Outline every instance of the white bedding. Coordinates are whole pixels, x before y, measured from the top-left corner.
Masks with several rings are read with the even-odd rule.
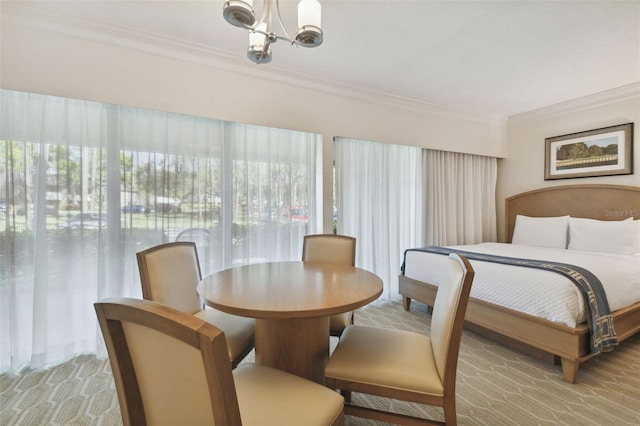
[[[584,299],[578,287],[562,275],[549,271],[470,260],[476,273],[471,291],[471,297],[482,300],[573,327],[586,320]],[[483,243],[478,245],[450,246],[455,249],[503,256],[554,261],[578,266],[588,269],[602,282],[612,312],[640,301],[640,256],[622,255],[536,247],[503,243]],[[444,268],[438,267],[446,261],[447,256],[419,251],[407,251],[405,259],[405,277],[437,285],[441,278],[440,273]]]

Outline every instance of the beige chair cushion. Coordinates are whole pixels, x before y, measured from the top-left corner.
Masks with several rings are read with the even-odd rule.
[[[214,309],[205,309],[193,315],[215,326],[224,332],[230,359],[234,360],[245,352],[247,348],[253,345],[254,335],[255,319],[230,314]]]
[[[316,261],[328,263],[344,263],[345,259],[351,259],[352,253],[352,248],[349,246],[341,242],[337,243],[328,239],[322,241],[322,244],[307,244],[306,261],[312,262]]]
[[[344,398],[336,392],[318,384],[288,373],[265,366],[254,364],[241,364],[233,372],[242,422],[244,426],[256,425],[261,426],[284,426],[288,425],[297,426],[331,425],[340,415],[343,409]]]
[[[434,303],[434,308],[432,314],[430,338],[431,336],[432,349],[440,376],[443,380],[444,374],[450,340],[462,288],[464,272],[461,265],[453,259],[449,258],[447,263],[447,267],[443,274],[443,279],[439,286]]]
[[[325,236],[315,236],[305,239],[304,261],[344,264],[353,265],[354,247],[354,243],[352,239],[338,237],[333,235],[328,234]]]
[[[340,339],[340,343],[332,355],[325,371],[326,376],[347,381],[351,380],[362,383],[374,383],[392,388],[409,390],[430,395],[443,396],[443,385],[437,370],[432,352],[430,338],[421,334],[392,329],[355,325],[350,325],[345,330]]]
[[[193,314],[201,310],[202,305],[197,295],[196,287],[200,280],[199,271],[196,254],[193,247],[184,245],[158,250],[147,254],[146,259],[148,267],[149,280],[151,284],[152,300],[175,308],[188,313]]]
[[[195,425],[213,424],[213,417],[202,356],[199,350],[165,334],[141,325],[123,321],[122,323],[138,383],[148,425]]]

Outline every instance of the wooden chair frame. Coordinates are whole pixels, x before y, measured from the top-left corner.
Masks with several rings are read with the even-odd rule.
[[[114,298],[93,304],[95,309],[108,351],[124,425],[143,425],[147,423],[141,393],[122,324],[123,321],[141,325],[170,336],[201,351],[213,417],[216,424],[241,425],[240,415],[230,361],[228,361],[226,341],[222,332],[207,322],[162,304],[138,299]]]

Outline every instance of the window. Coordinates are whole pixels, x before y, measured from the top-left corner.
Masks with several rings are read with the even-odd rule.
[[[15,370],[26,364],[36,367],[63,360],[77,353],[102,351],[92,303],[109,296],[142,297],[135,254],[144,248],[181,238],[196,241],[204,273],[249,262],[300,259],[303,234],[317,232],[317,177],[321,139],[319,135],[98,103],[3,90],[0,142],[0,231],[0,338],[0,371]]]

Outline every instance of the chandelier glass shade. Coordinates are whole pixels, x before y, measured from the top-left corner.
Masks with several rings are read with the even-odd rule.
[[[291,36],[281,17],[279,6],[279,0],[263,0],[263,10],[257,19],[253,6],[253,0],[227,0],[224,5],[223,15],[226,21],[235,26],[249,30],[249,44],[247,56],[250,60],[258,64],[271,62],[272,56],[270,45],[279,40],[284,40],[291,44],[306,47],[316,47],[323,43],[323,33],[321,27],[321,6],[318,0],[300,0],[298,4],[298,27],[295,36]],[[276,24],[275,20],[283,33],[277,34],[274,27]]]

